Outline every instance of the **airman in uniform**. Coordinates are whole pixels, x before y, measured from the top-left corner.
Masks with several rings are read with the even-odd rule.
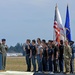
[[[2,39],[2,41],[0,45],[0,50],[2,53],[2,70],[5,70],[6,64],[6,55],[8,48],[6,44],[6,39]]]
[[[74,59],[75,47],[74,41],[70,41],[71,51],[72,49],[72,55],[70,63],[70,68],[71,68],[70,72],[73,73],[74,73]]]
[[[65,41],[64,52],[64,59],[65,69],[65,73],[68,74],[70,73],[70,62],[72,55],[72,51],[70,45],[69,45],[67,40]]]

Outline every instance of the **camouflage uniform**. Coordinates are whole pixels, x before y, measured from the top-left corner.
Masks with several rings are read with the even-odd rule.
[[[8,49],[6,45],[2,44],[0,46],[0,50],[2,54],[2,69],[5,70],[6,64],[6,55],[7,49]]]
[[[66,72],[70,72],[70,62],[72,55],[72,51],[70,46],[68,45],[69,46],[65,46],[64,49],[64,58],[65,70]]]

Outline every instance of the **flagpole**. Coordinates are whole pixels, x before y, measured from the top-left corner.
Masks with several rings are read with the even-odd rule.
[[[53,42],[55,39],[54,28],[53,31]]]
[[[54,26],[53,29],[53,41],[55,41],[55,35]],[[56,2],[55,11],[56,12],[57,3]],[[54,15],[54,19],[55,21],[55,17]]]
[[[53,28],[53,41],[57,42],[56,41],[56,33],[55,35],[54,25]],[[57,2],[55,7],[55,11],[54,22],[56,17],[56,12]]]
[[[66,34],[65,32],[66,36],[65,34],[66,40],[71,41],[71,35],[70,22],[69,12],[68,3],[67,6],[66,15],[65,26],[65,30]]]

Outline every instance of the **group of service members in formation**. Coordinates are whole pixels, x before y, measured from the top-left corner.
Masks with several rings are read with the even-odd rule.
[[[33,70],[31,71],[36,72],[37,68],[36,65],[36,61],[37,59],[38,71],[39,73],[43,72],[47,72],[47,71],[51,74],[57,73],[59,72],[68,74],[70,73],[74,73],[74,52],[75,50],[74,41],[67,41],[67,40],[63,42],[63,40],[60,40],[60,44],[58,44],[54,41],[50,40],[49,39],[47,43],[45,39],[41,40],[40,38],[37,38],[37,41],[35,40],[30,41],[30,39],[27,39],[25,43],[23,44],[23,48],[26,54],[25,55],[26,57],[27,71],[29,71],[30,73],[31,69],[31,63],[32,61],[33,69]],[[64,69],[65,66],[65,71]]]

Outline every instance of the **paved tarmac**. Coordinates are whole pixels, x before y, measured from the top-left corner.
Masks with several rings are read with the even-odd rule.
[[[47,73],[34,73],[34,75],[75,75],[75,74],[70,74],[58,73],[51,74]]]
[[[1,72],[0,70],[0,75],[51,75],[51,74],[47,73],[39,73],[35,72],[37,73],[31,72],[25,72],[13,71],[9,71]],[[52,74],[53,75],[66,75],[66,74],[60,73],[54,73],[56,74]],[[68,74],[69,75],[75,75],[75,74]]]

